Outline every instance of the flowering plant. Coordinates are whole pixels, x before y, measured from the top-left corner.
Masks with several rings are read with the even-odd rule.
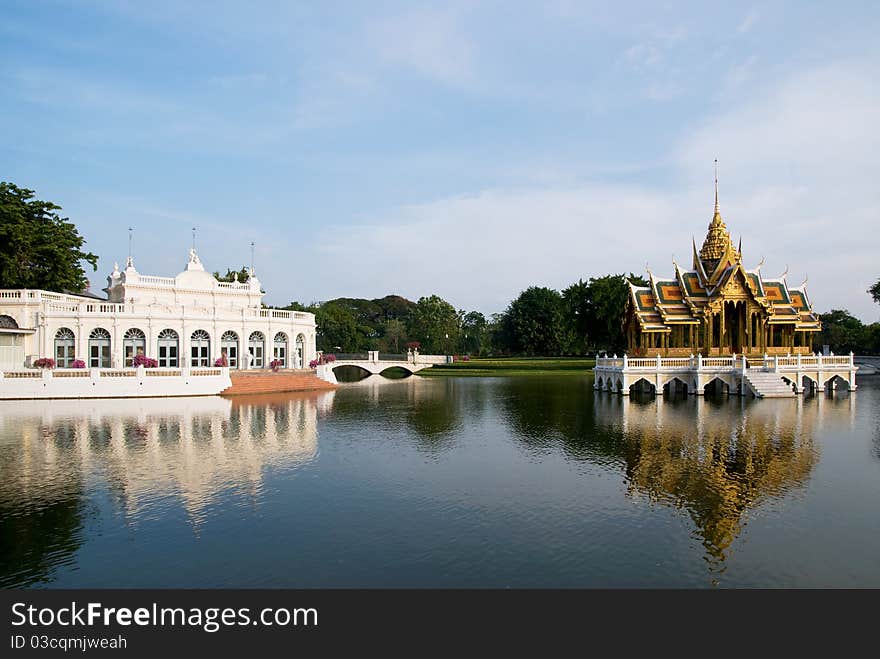
[[[274,359],[269,363],[269,367],[276,373],[284,364],[283,360],[279,359]]]
[[[33,362],[33,366],[37,368],[46,369],[54,369],[56,365],[55,359],[51,358],[39,358]]]
[[[156,359],[150,358],[140,354],[134,356],[132,363],[134,367],[142,366],[146,368],[154,368],[158,367],[158,362]]]
[[[217,367],[224,367],[228,366],[228,362],[227,358],[225,354],[224,354],[220,356],[222,357],[217,358],[214,362],[214,366]]]
[[[418,341],[411,341],[407,343],[406,344],[407,349],[412,350],[418,350],[421,346],[420,342]]]
[[[85,361],[80,359],[74,359],[70,364],[70,368],[80,369],[84,369],[86,366]]]
[[[319,365],[329,364],[336,361],[336,356],[333,354],[321,354],[318,358],[314,359],[309,362],[309,368],[315,368]]]

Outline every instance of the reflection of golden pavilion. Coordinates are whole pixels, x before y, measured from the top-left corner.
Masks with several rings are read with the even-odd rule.
[[[0,489],[26,498],[31,490],[47,497],[47,482],[61,472],[80,480],[83,474],[105,474],[109,488],[122,502],[130,514],[165,496],[179,497],[192,520],[198,521],[219,492],[231,489],[253,496],[259,493],[265,467],[288,467],[310,462],[317,453],[318,399],[328,393],[315,395],[244,398],[233,400],[217,397],[58,401],[49,406],[34,400],[0,404],[0,435],[4,426],[14,426],[23,443],[7,462],[6,475]]]
[[[816,432],[829,426],[852,425],[856,398],[832,399],[819,398],[817,404],[805,403],[802,398],[765,401],[760,404],[734,399],[718,405],[699,397],[672,403],[659,398],[645,404],[628,403],[620,398],[595,395],[596,423],[618,429],[624,435],[622,448],[629,490],[634,495],[640,495],[687,510],[710,561],[717,568],[722,566],[732,544],[741,532],[749,511],[806,483],[819,457],[813,443]]]
[[[821,324],[809,301],[804,283],[797,288],[788,286],[786,279],[787,272],[775,279],[764,278],[760,271],[763,262],[753,269],[746,269],[742,262],[741,244],[736,248],[719,212],[717,180],[716,176],[714,215],[699,253],[694,241],[692,269],[686,270],[674,263],[674,276],[657,278],[649,271],[650,286],[642,287],[631,284],[624,327],[628,343],[628,354],[632,356],[687,356],[701,352],[702,356],[740,354],[752,356],[782,354],[810,354],[813,334],[821,330]]]

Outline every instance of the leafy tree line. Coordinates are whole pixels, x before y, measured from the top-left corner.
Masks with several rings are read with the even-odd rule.
[[[580,355],[600,349],[622,351],[625,343],[622,328],[628,289],[624,275],[610,275],[574,283],[561,292],[545,287],[531,287],[522,292],[502,313],[494,314],[488,319],[480,312],[459,310],[437,295],[422,297],[416,303],[396,295],[375,299],[339,298],[308,305],[293,301],[281,309],[314,312],[318,329],[318,348],[325,351],[350,352],[377,350],[384,352],[403,352],[410,343],[417,342],[423,353],[443,354],[556,356],[561,355]],[[644,285],[644,279],[630,275],[635,282]]]

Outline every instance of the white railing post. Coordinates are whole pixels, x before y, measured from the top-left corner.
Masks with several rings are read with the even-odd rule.
[[[628,366],[628,355],[625,353],[624,352],[623,359],[623,369],[626,370]]]
[[[661,356],[658,354],[656,357],[656,367],[658,371],[661,369],[661,362],[662,364]]]
[[[731,367],[734,368],[735,368],[736,364],[736,353],[734,352],[732,352],[731,361]]]
[[[778,373],[779,371],[779,357],[778,355],[774,355],[774,373]]]
[[[854,366],[854,354],[852,350],[849,355],[849,365],[850,367]]]
[[[697,353],[696,358],[697,356],[697,369],[700,370],[702,369],[702,353]]]
[[[802,356],[799,352],[797,355],[796,362],[799,370],[802,364]]]
[[[747,369],[747,359],[745,354],[744,353],[741,357],[742,363],[742,371],[744,374]]]

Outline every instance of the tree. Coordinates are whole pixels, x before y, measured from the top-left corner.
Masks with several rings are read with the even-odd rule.
[[[562,290],[562,295],[569,339],[568,349],[571,353],[581,355],[587,353],[589,312],[590,306],[590,285],[581,280]]]
[[[820,314],[820,319],[822,323],[822,332],[815,338],[814,350],[821,351],[823,345],[828,345],[833,352],[841,354],[852,352],[859,354],[874,352],[876,348],[872,344],[872,332],[857,318],[849,314],[847,310],[834,309],[827,313]]]
[[[522,292],[510,305],[506,314],[506,321],[509,326],[514,350],[522,354],[547,356],[560,354],[566,342],[566,335],[562,296],[553,289],[533,286]]]
[[[389,349],[393,346],[395,353],[399,353],[400,347],[400,342],[405,340],[407,335],[407,329],[405,324],[399,319],[394,318],[385,323],[384,334],[385,342]]]
[[[97,269],[97,255],[82,250],[85,240],[78,232],[74,224],[55,213],[62,208],[52,203],[35,199],[34,191],[18,187],[12,183],[0,182],[0,288],[28,288],[62,292],[66,291],[81,292],[89,288],[89,283],[82,265],[83,261],[91,265],[93,270]]]
[[[213,273],[214,278],[222,282],[226,282],[230,283],[235,281],[242,282],[246,282],[249,278],[250,274],[247,268],[243,266],[240,270],[234,270],[227,268],[226,274],[221,276],[218,270]]]
[[[428,297],[423,297],[418,300],[412,313],[410,327],[410,334],[421,342],[423,353],[432,354],[446,353],[457,345],[460,326],[460,316],[452,305],[435,294]]]
[[[880,303],[880,279],[872,286],[868,289],[868,293],[872,295],[873,300],[877,303]]]
[[[467,313],[459,312],[462,317],[460,341],[461,352],[468,354],[481,354],[486,347],[487,329],[488,324],[485,317],[482,313],[476,311],[472,311]]]
[[[585,327],[587,335],[587,342],[596,350],[606,350],[612,352],[621,352],[625,349],[626,341],[623,332],[623,325],[627,302],[630,294],[627,279],[637,286],[646,286],[649,282],[631,273],[628,278],[623,275],[611,275],[589,279],[589,302],[587,306]]]
[[[345,352],[355,352],[360,349],[361,337],[358,332],[358,327],[355,319],[349,311],[332,303],[321,304],[316,310],[317,342],[318,349],[328,352],[338,350]]]

